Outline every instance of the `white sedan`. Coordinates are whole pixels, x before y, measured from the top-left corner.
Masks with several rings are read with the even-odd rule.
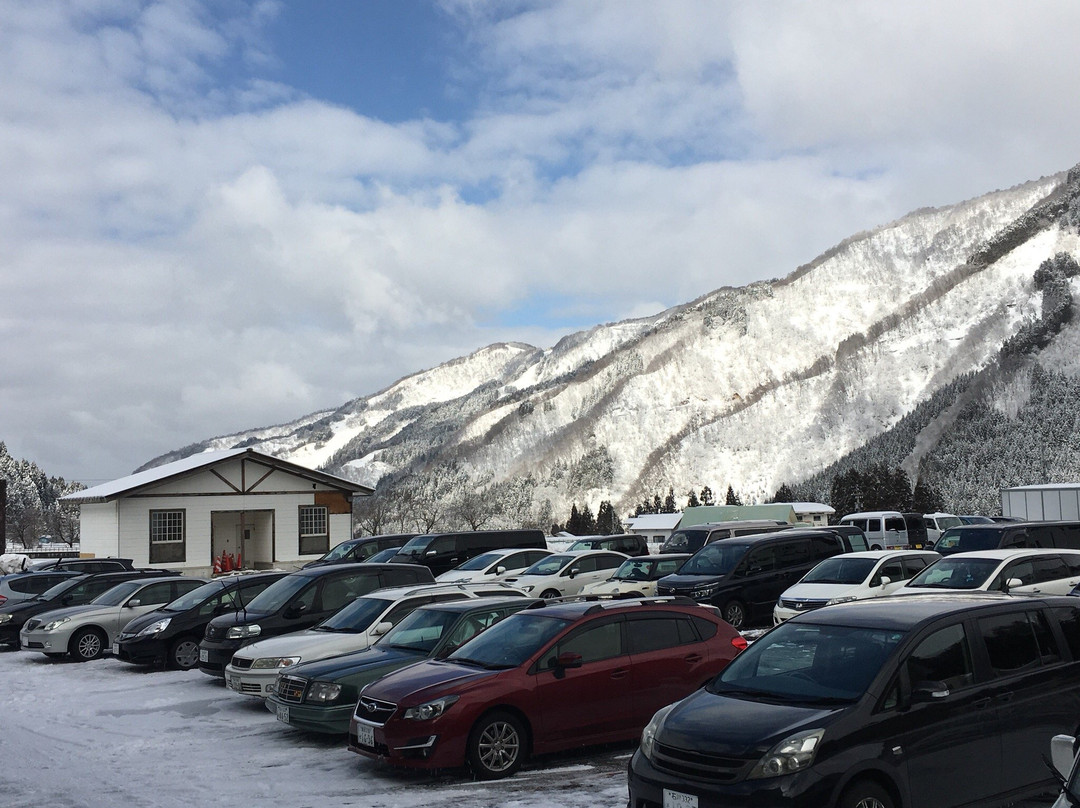
[[[535,563],[552,554],[549,549],[513,548],[495,550],[483,553],[436,577],[437,582],[499,581],[520,574]]]
[[[798,614],[832,604],[893,594],[915,575],[941,558],[937,552],[918,550],[876,550],[841,554],[825,559],[814,567],[797,583],[783,592],[774,608],[773,620],[776,625]]]
[[[619,595],[626,597],[655,596],[658,579],[667,575],[676,573],[690,554],[669,554],[640,556],[628,559],[620,566],[610,578],[584,587],[582,594],[598,594]]]
[[[508,578],[506,582],[522,590],[532,597],[549,598],[577,595],[588,585],[607,579],[629,556],[613,551],[579,550],[553,554],[532,565],[519,576]]]
[[[894,594],[901,595],[925,593],[984,591],[1034,595],[1067,595],[1080,581],[1080,551],[1028,548],[964,552],[947,555],[910,580]]]

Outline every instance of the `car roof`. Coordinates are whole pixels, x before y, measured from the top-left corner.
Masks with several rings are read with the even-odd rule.
[[[601,611],[611,613],[622,611],[642,611],[668,609],[674,607],[682,609],[690,607],[709,611],[715,615],[719,615],[719,610],[706,604],[701,604],[687,597],[668,596],[633,598],[617,598],[613,596],[586,595],[550,599],[536,599],[525,611],[543,611],[544,615],[570,620],[575,620],[587,614]]]
[[[828,534],[828,528],[815,529],[811,528],[797,528],[784,530],[733,537],[725,537],[712,542],[707,546],[730,544],[740,544],[755,543],[772,540],[789,540],[795,538],[812,537],[817,538]]]
[[[418,608],[425,610],[434,610],[461,613],[485,609],[498,608],[509,605],[523,604],[526,608],[531,606],[531,599],[518,597],[487,596],[480,598],[448,601],[426,604]]]
[[[665,561],[690,558],[692,553],[667,553],[665,554],[650,554],[633,557],[629,557],[625,560],[638,562],[645,561]]]
[[[787,623],[804,623],[897,630],[910,630],[941,616],[969,611],[1007,609],[1039,602],[1057,605],[1080,606],[1080,600],[1066,596],[1027,596],[1019,598],[1000,593],[974,591],[961,593],[906,594],[867,599],[837,604],[793,617]]]
[[[950,554],[948,559],[982,558],[1002,561],[1020,557],[1036,557],[1042,555],[1068,553],[1075,555],[1080,555],[1080,550],[1068,548],[1015,548],[1001,549],[997,548],[978,551],[969,551]]]
[[[312,577],[319,577],[324,575],[341,574],[346,571],[369,570],[373,571],[388,570],[398,570],[408,566],[419,566],[394,563],[382,563],[357,562],[341,564],[327,564],[319,566],[303,568],[288,574]]]
[[[840,554],[833,556],[825,560],[854,558],[875,559],[880,559],[892,557],[905,557],[909,556],[924,557],[932,557],[939,558],[940,554],[930,550],[895,549],[893,550],[877,550],[859,551]]]
[[[514,588],[511,584],[499,581],[489,581],[487,582],[449,582],[423,583],[410,585],[381,588],[365,594],[360,597],[393,600],[407,597],[446,592],[460,591],[471,592],[507,589],[508,597],[521,590]]]

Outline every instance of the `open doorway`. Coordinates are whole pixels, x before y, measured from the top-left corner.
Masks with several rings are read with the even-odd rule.
[[[270,510],[249,511],[215,511],[211,513],[211,564],[226,559],[221,571],[228,571],[227,567],[233,569],[267,569],[274,565],[274,512]]]

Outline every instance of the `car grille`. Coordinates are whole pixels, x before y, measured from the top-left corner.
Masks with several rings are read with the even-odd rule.
[[[717,782],[732,782],[743,779],[756,762],[758,758],[742,758],[713,755],[691,750],[687,750],[656,743],[652,760],[653,764],[659,769],[692,778]]]
[[[782,608],[798,611],[808,611],[825,606],[827,601],[821,600],[804,600],[780,599],[779,603]]]
[[[42,620],[32,618],[27,620],[24,626],[26,631],[31,631],[35,629],[42,624]]]
[[[251,668],[254,660],[237,656],[234,656],[231,661],[232,667],[242,670],[247,670]]]
[[[241,682],[239,692],[250,694],[261,695],[263,691],[261,685],[257,683],[249,683]]]
[[[308,680],[290,676],[280,676],[277,681],[276,686],[276,693],[279,699],[284,702],[297,704],[302,702]]]
[[[365,697],[361,697],[358,702],[355,712],[357,718],[379,725],[384,725],[394,712],[396,708],[395,704]]]

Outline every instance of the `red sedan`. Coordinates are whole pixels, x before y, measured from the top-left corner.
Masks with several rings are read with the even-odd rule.
[[[683,698],[710,680],[747,646],[742,636],[722,620],[717,609],[674,598],[649,598],[634,600],[539,602],[485,631],[444,660],[425,661],[386,676],[362,690],[350,727],[350,750],[365,756],[415,768],[447,768],[468,764],[481,780],[512,775],[529,754],[543,754],[577,747],[637,738],[657,709]]]

